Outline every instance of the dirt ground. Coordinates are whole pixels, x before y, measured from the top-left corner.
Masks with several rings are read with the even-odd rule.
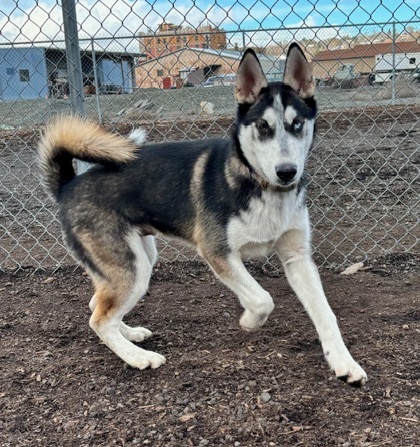
[[[364,388],[356,389],[336,380],[328,369],[313,327],[282,275],[264,275],[257,263],[248,267],[275,299],[276,309],[265,326],[254,333],[243,332],[238,325],[241,310],[236,298],[213,277],[205,266],[197,262],[159,263],[155,271],[149,293],[127,318],[129,325],[142,324],[155,334],[141,345],[166,355],[167,364],[156,370],[139,371],[128,367],[102,344],[88,327],[88,304],[92,291],[89,279],[79,269],[37,272],[28,269],[0,274],[0,441],[1,447],[32,446],[152,446],[156,447],[221,446],[309,446],[418,447],[420,443],[420,309],[419,304],[420,254],[381,257],[371,262],[366,270],[350,276],[339,275],[336,271],[321,270],[325,289],[351,352],[367,371],[370,380]]]

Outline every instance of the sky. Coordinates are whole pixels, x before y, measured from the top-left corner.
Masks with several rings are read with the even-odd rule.
[[[383,23],[395,21],[420,21],[420,0],[289,0],[285,1],[267,0],[175,0],[170,1],[156,0],[77,0],[76,5],[77,16],[80,29],[79,38],[107,37],[136,35],[140,32],[148,32],[156,30],[158,25],[164,21],[190,27],[211,24],[232,32],[227,36],[234,41],[240,39],[241,33],[232,33],[236,30],[258,30],[257,34],[247,33],[247,38],[256,42],[281,38],[282,34],[262,31],[283,28],[291,30],[282,36],[291,36],[298,39],[305,37],[312,38],[316,35],[320,39],[326,38],[345,32],[351,34],[356,28],[347,28],[342,26],[350,24]],[[0,43],[48,41],[54,39],[63,39],[61,1],[57,0],[42,0],[38,1],[20,0],[1,0],[0,9]],[[114,39],[106,42],[122,49],[131,40],[120,41]],[[415,29],[420,29],[420,23],[412,23]],[[314,31],[312,27],[324,27]]]

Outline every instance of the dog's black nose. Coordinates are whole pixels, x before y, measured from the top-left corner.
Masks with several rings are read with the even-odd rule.
[[[281,181],[285,184],[286,184],[290,183],[295,176],[297,172],[297,168],[296,165],[289,163],[285,163],[276,167],[276,174]]]

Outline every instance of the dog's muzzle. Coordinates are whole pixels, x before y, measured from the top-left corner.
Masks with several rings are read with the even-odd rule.
[[[296,178],[297,170],[297,165],[290,163],[284,163],[277,166],[276,169],[276,174],[280,182],[276,187],[276,190],[286,192],[295,189],[297,186]]]
[[[297,166],[291,163],[285,163],[280,165],[279,165],[275,168],[277,177],[281,180],[282,183],[286,186],[292,183],[297,173]]]

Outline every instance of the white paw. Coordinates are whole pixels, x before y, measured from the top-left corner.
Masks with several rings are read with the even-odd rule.
[[[264,314],[265,315],[260,315],[252,312],[248,310],[245,310],[240,320],[240,324],[242,328],[246,331],[252,331],[257,329],[261,327],[266,321],[268,317],[268,315]]]
[[[122,334],[127,340],[135,342],[141,342],[146,339],[150,337],[153,333],[151,331],[145,328],[141,327],[130,327],[123,323],[121,323],[120,328]]]
[[[150,351],[146,351],[142,350],[142,353],[136,356],[137,358],[133,359],[129,362],[126,362],[131,366],[143,370],[149,368],[155,369],[166,363],[165,357],[157,353]]]
[[[331,353],[325,355],[327,360],[335,374],[337,378],[347,383],[352,386],[359,387],[363,386],[367,381],[367,374],[359,364],[353,360],[353,359],[349,354],[345,355],[339,355]]]

